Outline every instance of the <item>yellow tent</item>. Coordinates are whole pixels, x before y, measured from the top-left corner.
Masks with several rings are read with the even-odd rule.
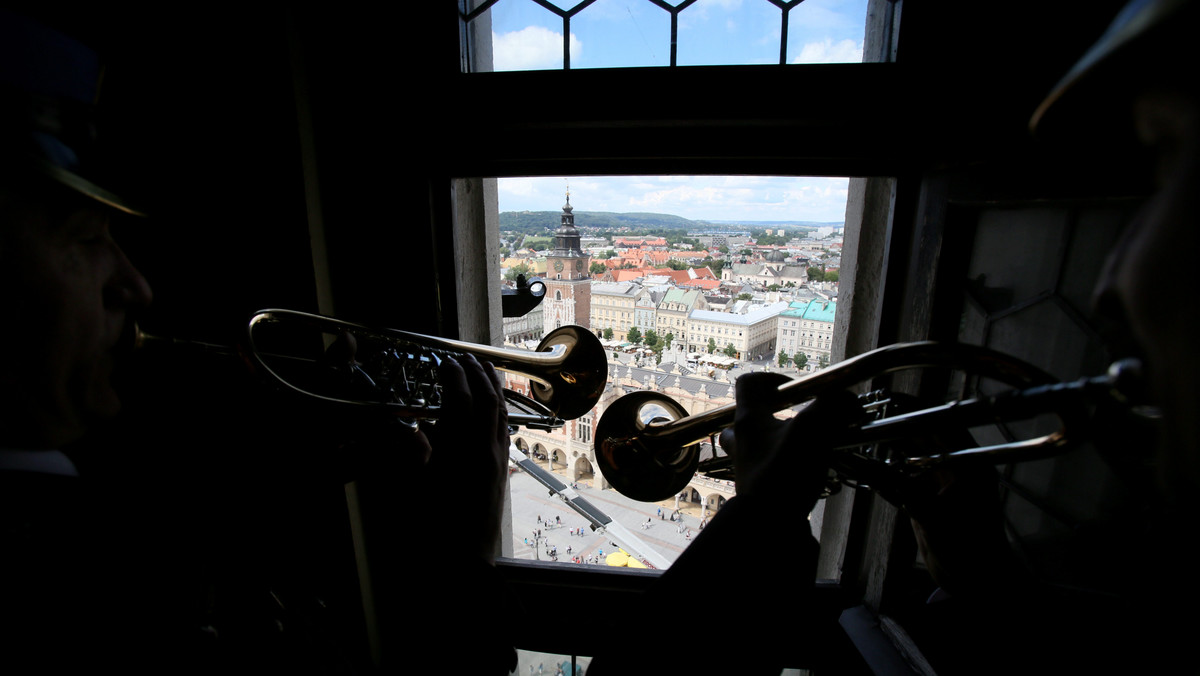
[[[647,568],[647,566],[639,560],[631,556],[621,548],[618,551],[607,556],[605,560],[607,565],[616,567]]]
[[[627,553],[622,550],[608,555],[606,558],[606,564],[610,566],[619,567],[625,567],[628,565],[629,557]]]

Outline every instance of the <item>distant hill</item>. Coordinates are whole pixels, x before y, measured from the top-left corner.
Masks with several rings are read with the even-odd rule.
[[[829,222],[807,221],[710,221],[711,225],[727,228],[738,226],[745,229],[781,228],[794,229],[813,229],[821,227],[840,227],[844,225],[844,221]]]
[[[651,234],[652,230],[687,231],[722,230],[733,228],[751,230],[760,230],[765,228],[812,229],[824,226],[842,226],[841,222],[832,223],[803,221],[708,221],[694,220],[667,214],[633,212],[629,213],[574,211],[575,225],[580,228],[617,231],[626,228],[644,234]],[[540,234],[547,230],[557,229],[561,222],[562,211],[508,211],[499,213],[499,228],[503,231],[517,231],[529,234]]]
[[[595,212],[574,211],[575,225],[580,228],[594,228],[602,230],[618,230],[624,228],[640,230],[654,229],[675,230],[687,230],[714,226],[706,221],[696,221],[668,214]],[[539,234],[547,229],[557,229],[561,223],[562,211],[524,211],[520,212],[500,212],[499,217],[499,230],[519,231],[529,234]]]

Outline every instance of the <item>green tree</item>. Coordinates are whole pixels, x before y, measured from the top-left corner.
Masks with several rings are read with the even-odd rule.
[[[736,356],[736,350],[732,343],[728,343],[724,349],[724,353],[728,356],[732,358]]]
[[[612,328],[605,328],[603,332],[604,333],[603,337],[608,340],[612,339],[614,334]]]
[[[716,344],[714,338],[710,337],[708,341],[707,348],[707,353],[712,354],[716,349]]]
[[[823,369],[827,367],[829,363],[829,358],[825,355],[821,355],[818,360],[818,369]]]
[[[670,349],[671,344],[674,338],[673,333],[667,333],[663,340],[664,349]]]
[[[590,266],[590,270],[591,274],[603,274],[607,269],[606,265],[600,262],[593,262]]]
[[[634,344],[638,344],[642,339],[642,335],[639,329],[635,326],[636,327],[631,327],[627,334],[627,340]]]
[[[837,270],[825,272],[825,277],[824,281],[829,282],[837,282],[839,278],[839,274]]]
[[[505,279],[511,281],[515,281],[519,275],[524,275],[528,276],[530,269],[528,265],[522,263],[509,268],[505,274]]]
[[[819,267],[812,266],[807,268],[807,276],[810,281],[825,281],[825,272]]]
[[[659,337],[654,329],[648,329],[645,333],[645,344],[649,347],[653,348],[657,344],[659,343]]]
[[[789,363],[790,359],[786,353],[781,350],[778,355],[778,363],[780,367],[784,367]]]
[[[806,354],[802,352],[798,352],[793,356],[792,360],[795,366],[799,369],[804,369],[807,364],[808,359]]]
[[[723,254],[728,254],[729,250],[728,246],[724,245],[721,245],[718,247],[718,251]]]
[[[753,296],[749,293],[740,293],[736,298],[736,300],[752,300]]]
[[[768,287],[768,291],[774,292],[778,291],[780,287],[779,286],[778,284],[773,284]]]

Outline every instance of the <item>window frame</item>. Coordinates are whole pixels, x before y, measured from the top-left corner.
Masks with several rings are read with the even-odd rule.
[[[449,128],[469,129],[470,152],[447,154],[440,169],[448,177],[603,175],[775,175],[851,177],[851,203],[847,208],[847,225],[867,231],[844,247],[842,287],[854,287],[856,266],[865,269],[873,287],[856,309],[852,300],[839,305],[839,321],[846,315],[834,344],[842,357],[866,350],[847,337],[864,336],[872,348],[879,344],[885,262],[891,247],[897,176],[906,173],[932,149],[913,145],[918,134],[897,134],[896,128],[923,126],[918,120],[941,99],[894,62],[792,66],[728,66],[459,73],[449,76],[458,101],[535,101],[549,96],[560,100],[559,106],[493,106],[482,116],[470,106],[441,104]],[[854,559],[868,523],[854,503],[852,490],[845,490],[824,504],[818,586],[823,600],[845,607],[845,592],[858,593],[862,586]],[[538,564],[503,558],[497,565],[505,579],[522,593],[546,594],[563,586],[594,591],[606,599],[644,587],[656,572],[583,569],[567,564]],[[785,106],[746,107],[741,102],[766,89],[801,90],[831,102],[828,107],[799,117]],[[873,50],[893,57],[900,1],[872,0],[872,7],[887,7],[887,12],[868,14],[875,19]],[[587,98],[587,105],[570,105],[560,92],[619,91],[619,96]],[[888,120],[880,120],[878,101],[910,103],[888,111]],[[662,105],[630,108],[625,101],[648,98]],[[469,260],[457,254],[458,267],[451,279],[458,278]],[[711,90],[728,93],[713,100]]]

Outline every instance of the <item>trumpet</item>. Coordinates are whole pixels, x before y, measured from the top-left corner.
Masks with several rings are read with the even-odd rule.
[[[445,358],[472,355],[497,369],[529,378],[532,398],[506,388],[503,393],[510,425],[551,430],[590,411],[605,388],[607,366],[605,352],[597,337],[580,326],[563,326],[544,336],[535,351],[502,348],[390,329],[380,329],[325,316],[284,309],[264,309],[253,314],[247,325],[243,344],[233,347],[152,335],[135,328],[134,348],[154,346],[186,347],[242,357],[251,369],[286,392],[328,404],[381,411],[414,424],[420,420],[435,421],[442,416],[442,386],[438,379],[438,367]]]
[[[868,380],[902,370],[920,368],[944,368],[992,379],[1013,388],[1004,392],[892,415],[899,399],[880,389],[858,396],[864,415],[836,441],[832,473],[884,484],[897,474],[906,475],[959,463],[982,462],[997,464],[1017,460],[1030,460],[1059,453],[1086,434],[1087,409],[1110,403],[1150,419],[1158,416],[1154,408],[1135,404],[1141,381],[1140,364],[1135,360],[1119,360],[1103,375],[1065,383],[1014,357],[984,347],[927,341],[881,347],[815,373],[778,386],[773,412],[795,407],[829,392],[849,389]],[[596,460],[607,481],[618,491],[636,500],[656,501],[678,494],[697,473],[728,474],[732,461],[728,455],[700,461],[700,444],[734,424],[736,403],[691,416],[675,400],[653,392],[632,392],[610,405],[596,425]],[[996,423],[1031,419],[1048,413],[1057,416],[1062,426],[1049,434],[1002,444],[922,454],[898,454],[879,450],[879,444]]]

